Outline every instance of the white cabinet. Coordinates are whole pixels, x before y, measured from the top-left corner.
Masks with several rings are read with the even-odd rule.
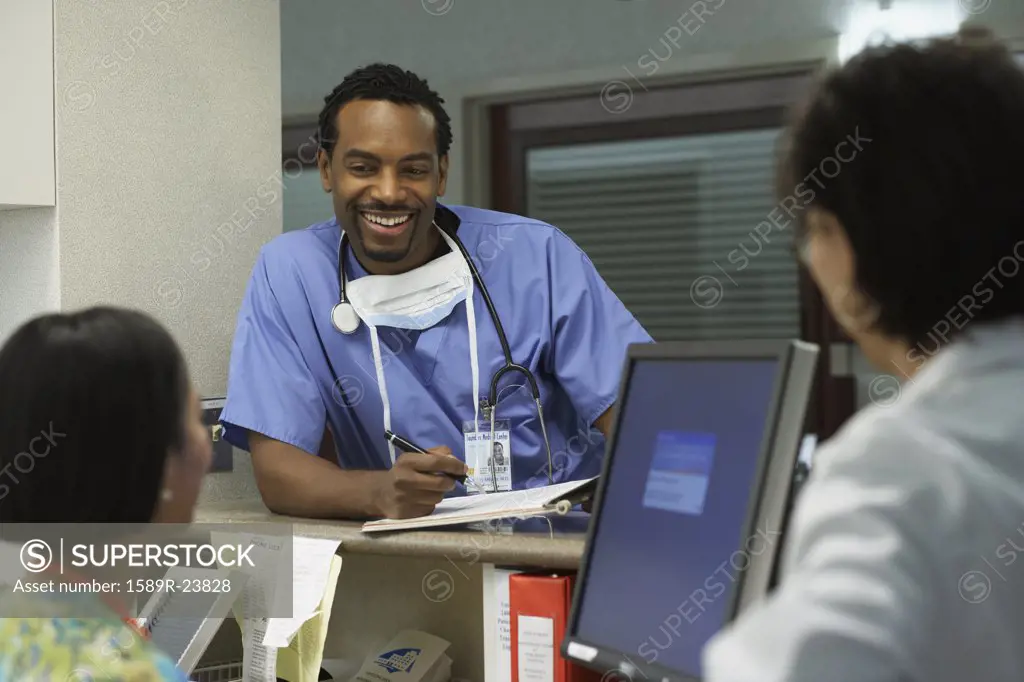
[[[54,65],[53,0],[0,0],[0,209],[32,207],[51,207],[56,205],[54,91]]]

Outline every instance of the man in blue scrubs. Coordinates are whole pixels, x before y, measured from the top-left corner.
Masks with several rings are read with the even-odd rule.
[[[258,486],[268,507],[279,513],[309,517],[406,518],[430,513],[443,496],[475,491],[442,474],[467,474],[489,492],[540,486],[597,475],[628,344],[653,341],[610,290],[582,250],[557,228],[539,221],[492,211],[437,203],[445,191],[452,134],[442,99],[415,75],[392,65],[375,64],[352,72],[326,99],[320,118],[319,166],[324,190],[332,195],[335,219],[277,237],[261,249],[239,314],[231,357],[227,402],[222,417],[227,441],[251,452]],[[506,467],[486,468],[492,451],[489,396],[492,379],[508,360],[485,294],[474,278],[459,243],[479,273],[502,325],[511,361],[530,370],[540,392],[543,424],[526,375],[517,371],[504,374],[497,383],[494,443],[501,443]],[[387,429],[429,452],[404,452],[385,440]],[[339,306],[339,241],[346,236],[342,257],[347,304]]]

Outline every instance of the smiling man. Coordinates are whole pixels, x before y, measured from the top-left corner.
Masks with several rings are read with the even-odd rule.
[[[438,203],[446,188],[452,132],[442,99],[418,76],[392,65],[375,64],[355,71],[327,96],[320,117],[319,166],[323,189],[332,196],[335,219],[275,238],[262,249],[245,296],[232,349],[227,403],[222,416],[227,441],[251,452],[258,486],[268,507],[282,514],[319,517],[407,517],[428,514],[445,495],[521,489],[597,475],[627,346],[652,340],[608,287],[585,254],[561,230],[540,221],[487,210]],[[402,437],[389,442],[386,432]]]

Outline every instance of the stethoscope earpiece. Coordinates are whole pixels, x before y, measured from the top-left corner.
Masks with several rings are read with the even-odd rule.
[[[340,332],[346,334],[351,334],[357,330],[361,320],[351,304],[347,302],[343,302],[335,305],[331,314],[333,326]]]

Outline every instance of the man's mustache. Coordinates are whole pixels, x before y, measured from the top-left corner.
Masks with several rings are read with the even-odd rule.
[[[405,213],[415,213],[416,209],[408,206],[400,205],[389,205],[378,202],[370,202],[372,203],[362,204],[355,206],[354,210],[361,212],[365,211],[370,212]]]

